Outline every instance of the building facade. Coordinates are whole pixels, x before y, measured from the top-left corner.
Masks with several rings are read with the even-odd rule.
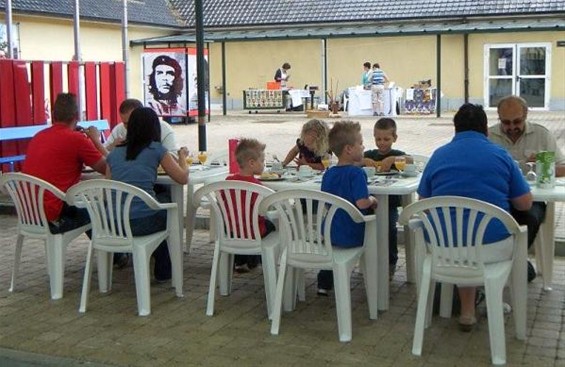
[[[225,103],[228,110],[242,108],[242,89],[264,87],[284,61],[291,64],[291,85],[297,89],[309,84],[335,92],[360,84],[363,62],[379,63],[397,87],[407,88],[425,79],[442,91],[441,110],[453,110],[466,100],[492,108],[502,95],[521,94],[533,108],[544,110],[565,110],[565,47],[561,46],[565,40],[565,2],[556,0],[538,2],[511,0],[486,1],[438,0],[421,3],[416,10],[412,1],[398,0],[368,1],[364,0],[318,1],[203,0],[205,33],[209,54],[211,101],[215,103]],[[194,47],[196,22],[193,1],[181,0],[128,1],[128,37],[130,41],[127,76],[129,96],[142,99],[146,79],[142,72],[141,57],[146,47]],[[18,29],[19,57],[25,60],[71,60],[74,55],[72,1],[60,0],[41,5],[34,1],[13,1],[13,20]],[[122,60],[121,26],[122,12],[120,1],[104,0],[82,0],[81,5],[80,39],[83,60],[101,61]]]

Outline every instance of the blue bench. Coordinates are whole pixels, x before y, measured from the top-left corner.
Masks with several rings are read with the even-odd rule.
[[[37,133],[51,126],[50,124],[44,123],[46,124],[38,125],[11,127],[0,128],[0,142],[7,141],[12,141],[32,138]],[[105,120],[78,121],[77,125],[85,129],[91,126],[95,126],[101,133],[110,129],[108,121],[104,119]],[[10,164],[10,171],[14,172],[14,163],[25,160],[25,154],[21,155],[7,156],[0,157],[0,167],[4,164]],[[102,133],[103,141],[105,136]]]

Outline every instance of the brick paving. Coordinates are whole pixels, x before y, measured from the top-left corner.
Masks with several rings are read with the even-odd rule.
[[[191,253],[184,260],[185,298],[177,298],[168,285],[154,284],[151,291],[152,316],[138,318],[132,267],[114,271],[113,290],[108,294],[98,294],[95,271],[88,311],[79,315],[78,308],[88,238],[84,236],[68,247],[66,266],[64,299],[50,301],[42,242],[31,240],[25,242],[16,293],[8,293],[16,232],[16,217],[0,214],[0,349],[0,365],[13,365],[5,357],[8,349],[25,352],[17,358],[34,361],[32,365],[67,366],[92,363],[115,366],[301,366],[305,365],[366,366],[481,366],[490,364],[487,319],[480,309],[478,327],[469,334],[458,332],[456,320],[434,317],[432,326],[426,331],[423,354],[420,358],[410,355],[416,307],[415,285],[406,283],[403,250],[401,246],[399,268],[391,284],[390,310],[379,314],[379,320],[369,320],[362,278],[356,271],[352,277],[353,339],[349,344],[338,342],[334,299],[315,295],[315,273],[306,273],[307,301],[299,304],[296,311],[284,314],[279,337],[269,335],[270,324],[267,320],[261,269],[234,277],[233,294],[228,297],[217,296],[215,316],[204,315],[212,252],[207,230],[196,230]],[[528,340],[524,342],[514,339],[512,316],[506,316],[507,356],[509,366],[565,366],[565,338],[563,325],[565,293],[565,258],[556,257],[553,292],[543,292],[540,278],[528,286]],[[225,149],[226,138],[234,136],[254,136],[268,143],[267,150],[282,158],[296,138],[305,119],[299,116],[235,114],[227,117],[216,117],[208,127],[208,151]],[[453,131],[449,118],[411,118],[398,117],[399,129],[398,147],[412,153],[428,154],[451,138]],[[195,150],[197,126],[174,126],[180,140]],[[540,113],[533,117],[545,121],[563,140],[564,117]],[[366,147],[372,147],[372,118],[354,118],[363,124]]]

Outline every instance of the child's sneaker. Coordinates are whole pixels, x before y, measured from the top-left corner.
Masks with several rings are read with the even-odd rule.
[[[322,288],[318,288],[317,293],[318,295],[323,296],[328,296],[329,294],[329,290],[327,289]]]
[[[250,270],[247,264],[243,264],[239,265],[235,265],[234,267],[234,270],[238,273],[248,273]]]

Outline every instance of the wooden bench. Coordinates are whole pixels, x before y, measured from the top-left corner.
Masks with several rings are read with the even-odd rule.
[[[10,127],[0,128],[0,142],[9,141],[14,141],[24,139],[29,139],[39,132],[51,126],[52,125],[46,123],[38,125]],[[101,133],[102,141],[106,141],[104,132],[111,130],[107,120],[101,120],[79,121],[76,125],[85,129],[91,126],[95,126]],[[21,155],[5,156],[0,157],[0,167],[4,164],[10,164],[10,171],[14,172],[14,163],[25,160],[26,154],[19,154]]]

